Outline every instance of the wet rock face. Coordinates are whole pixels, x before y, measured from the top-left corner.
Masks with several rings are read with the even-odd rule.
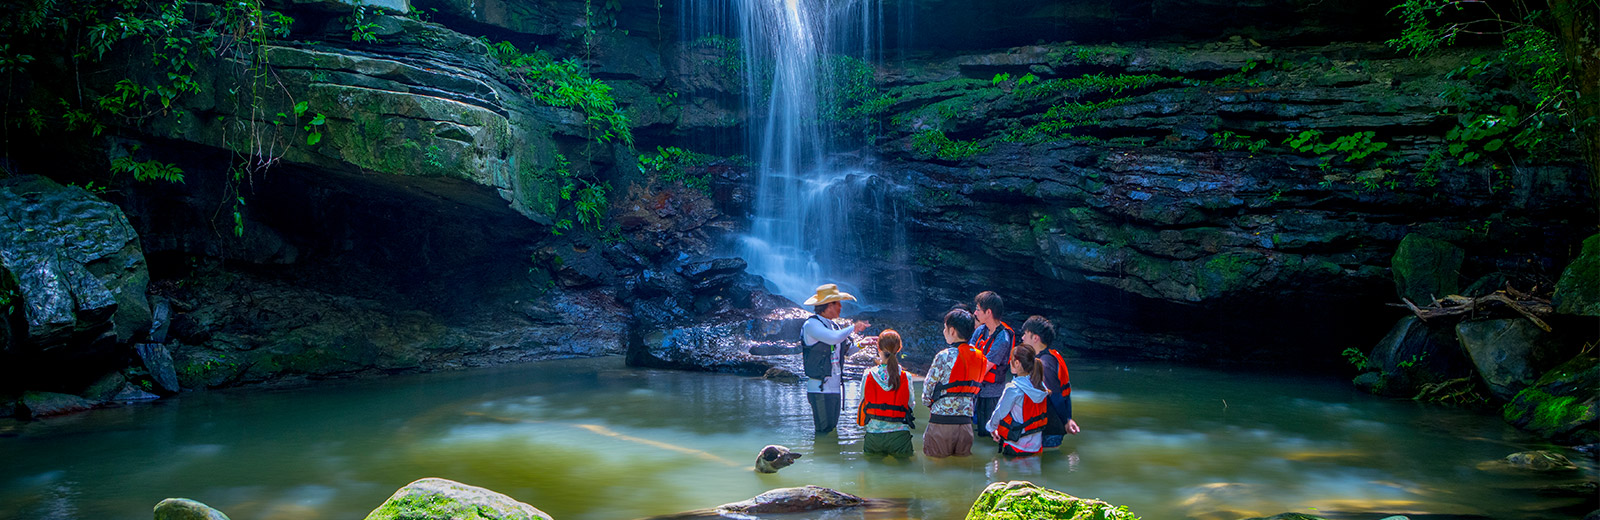
[[[149,276],[138,238],[121,209],[77,187],[64,187],[43,177],[25,176],[0,180],[0,273],[6,278],[0,281],[0,314],[21,313],[23,328],[5,339],[15,338],[20,345],[3,344],[9,349],[36,352],[63,346],[93,344],[101,339],[129,341],[150,327],[151,313],[145,294]]]
[[[1547,370],[1555,366],[1571,355],[1570,348],[1551,334],[1543,331],[1526,319],[1506,319],[1463,322],[1456,326],[1457,336],[1490,389],[1497,397],[1508,400],[1533,383]]]
[[[1584,444],[1600,442],[1600,405],[1594,389],[1600,386],[1600,359],[1590,356],[1579,356],[1547,372],[1531,385],[1517,393],[1502,409],[1504,417],[1508,423],[1550,439],[1569,444]]]
[[[1586,316],[1600,316],[1600,235],[1594,235],[1583,241],[1581,254],[1564,271],[1557,283],[1552,302],[1559,313]]]

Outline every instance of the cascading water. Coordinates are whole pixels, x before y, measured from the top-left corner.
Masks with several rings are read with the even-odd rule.
[[[845,150],[861,145],[836,138],[838,126],[860,125],[866,122],[841,120],[834,109],[839,105],[840,64],[870,64],[884,54],[875,36],[882,19],[880,0],[737,0],[732,3],[689,0],[684,7],[686,37],[731,33],[739,37],[749,130],[749,148],[759,171],[750,230],[733,247],[749,264],[748,271],[766,278],[774,292],[799,302],[809,296],[819,284],[832,282],[870,302],[872,292],[887,292],[886,280],[904,280],[905,276],[874,279],[863,266],[863,261],[905,263],[904,231],[894,217],[898,210],[884,193],[895,188],[866,171],[858,155],[852,164],[838,159]]]

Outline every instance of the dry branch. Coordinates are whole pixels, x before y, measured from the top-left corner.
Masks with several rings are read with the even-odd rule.
[[[1515,290],[1508,284],[1505,289],[1482,297],[1472,298],[1459,295],[1449,295],[1436,300],[1429,306],[1421,307],[1402,297],[1403,304],[1389,304],[1387,305],[1408,308],[1420,319],[1426,322],[1431,318],[1471,315],[1489,311],[1500,306],[1508,307],[1531,321],[1544,331],[1551,332],[1551,327],[1540,317],[1552,314],[1553,308],[1549,300]]]

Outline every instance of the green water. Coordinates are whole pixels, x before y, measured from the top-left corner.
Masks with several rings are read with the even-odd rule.
[[[1582,500],[1539,497],[1532,488],[1563,480],[1480,470],[1479,463],[1542,445],[1493,418],[1359,394],[1343,380],[1219,372],[1161,365],[1073,364],[1075,409],[1084,432],[1041,458],[1006,461],[993,454],[994,443],[980,441],[972,458],[889,460],[863,458],[854,428],[813,441],[803,387],[735,376],[625,368],[620,357],[543,363],[458,373],[405,376],[287,391],[233,391],[185,394],[181,398],[26,423],[0,423],[0,519],[149,519],[152,505],[166,497],[190,497],[217,507],[236,520],[295,519],[360,519],[406,482],[431,475],[487,487],[542,509],[558,519],[627,520],[705,508],[750,497],[772,488],[815,484],[869,497],[904,499],[898,509],[871,518],[959,519],[988,482],[1018,479],[1127,506],[1146,519],[1233,519],[1296,511],[1348,518],[1378,518],[1372,512],[1517,519],[1574,518],[1587,511],[1556,510]],[[755,452],[772,442],[807,454],[796,465],[770,476],[751,471]],[[1595,467],[1588,462],[1578,478],[1595,478]]]

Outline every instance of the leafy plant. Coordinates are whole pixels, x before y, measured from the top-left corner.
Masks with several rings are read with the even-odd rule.
[[[1219,148],[1227,150],[1245,150],[1253,154],[1258,153],[1270,145],[1270,141],[1263,139],[1256,139],[1229,131],[1221,131],[1213,135],[1213,143]]]
[[[912,136],[911,143],[915,152],[924,156],[935,157],[941,160],[954,161],[965,159],[986,151],[989,149],[975,141],[961,141],[949,139],[941,130],[925,130]]]
[[[1370,362],[1366,354],[1353,347],[1349,347],[1342,351],[1342,356],[1360,372],[1367,372],[1375,368]]]
[[[634,143],[629,119],[617,106],[610,86],[588,75],[586,67],[578,59],[555,60],[541,50],[526,54],[509,42],[503,41],[491,44],[485,40],[490,56],[518,81],[522,89],[536,99],[552,106],[574,108],[585,114],[590,129],[595,132],[592,136],[598,143],[610,143],[614,138],[631,147]]]
[[[183,170],[176,165],[155,160],[138,161],[133,158],[131,154],[140,148],[136,145],[129,150],[129,154],[113,159],[110,166],[113,173],[131,173],[138,182],[145,182],[159,180],[171,183],[184,183]]]
[[[368,12],[368,7],[360,2],[356,2],[351,14],[342,18],[347,28],[351,33],[351,42],[378,43],[380,40],[376,32],[380,26],[375,20],[376,16]]]
[[[676,147],[658,147],[654,156],[640,156],[639,161],[640,171],[648,174],[653,173],[659,175],[662,180],[669,182],[680,182],[686,187],[710,194],[710,173],[704,173],[697,175],[690,173],[692,169],[706,166],[716,162],[719,158],[715,156],[694,152]]]

